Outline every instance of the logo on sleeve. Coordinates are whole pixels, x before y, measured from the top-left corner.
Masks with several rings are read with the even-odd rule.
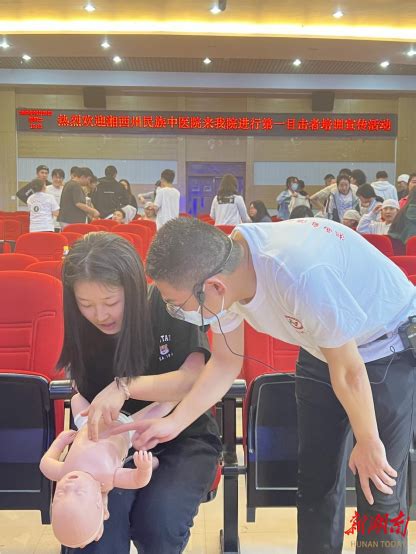
[[[302,332],[304,331],[304,327],[302,323],[297,319],[291,316],[284,315],[285,318],[296,331]]]
[[[171,336],[170,334],[166,334],[164,335],[160,335],[159,346],[160,353],[159,360],[160,361],[162,361],[170,358],[173,356],[173,352],[171,350]]]

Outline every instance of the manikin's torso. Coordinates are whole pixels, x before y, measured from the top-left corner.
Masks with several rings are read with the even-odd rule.
[[[101,483],[101,492],[107,492],[113,488],[114,475],[116,470],[122,466],[122,461],[126,457],[129,446],[129,433],[127,432],[101,439],[97,442],[89,441],[87,425],[84,425],[77,433],[75,438],[64,461],[61,478],[68,473],[75,471],[83,471],[92,475],[95,479]],[[102,421],[99,425],[99,430],[100,434],[110,427]],[[111,426],[119,426],[120,422],[114,421]]]

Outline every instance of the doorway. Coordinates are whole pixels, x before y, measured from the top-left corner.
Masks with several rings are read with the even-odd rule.
[[[186,167],[186,181],[187,185],[186,192],[187,193],[186,210],[189,214],[195,217],[202,214],[209,214],[213,198],[217,193],[222,177],[226,174],[231,174],[236,177],[238,184],[238,193],[244,196],[245,192],[245,186],[246,164],[243,162],[220,162],[216,163],[198,162],[187,162]]]

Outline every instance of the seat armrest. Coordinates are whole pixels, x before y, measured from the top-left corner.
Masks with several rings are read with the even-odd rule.
[[[244,379],[236,379],[231,387],[227,393],[223,396],[223,400],[234,399],[241,399],[245,397],[247,391],[247,387],[246,382]]]
[[[55,380],[50,382],[49,386],[50,400],[66,399],[70,399],[76,392],[74,388],[71,380],[67,379],[68,380]]]

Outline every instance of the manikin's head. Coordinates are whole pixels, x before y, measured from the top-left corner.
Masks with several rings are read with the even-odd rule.
[[[82,471],[74,471],[65,475],[57,484],[52,506],[52,526],[54,534],[61,544],[71,548],[82,548],[94,541],[98,541],[102,536],[104,528],[104,522],[109,516],[106,506],[106,500],[101,492],[100,483],[89,474]]]

